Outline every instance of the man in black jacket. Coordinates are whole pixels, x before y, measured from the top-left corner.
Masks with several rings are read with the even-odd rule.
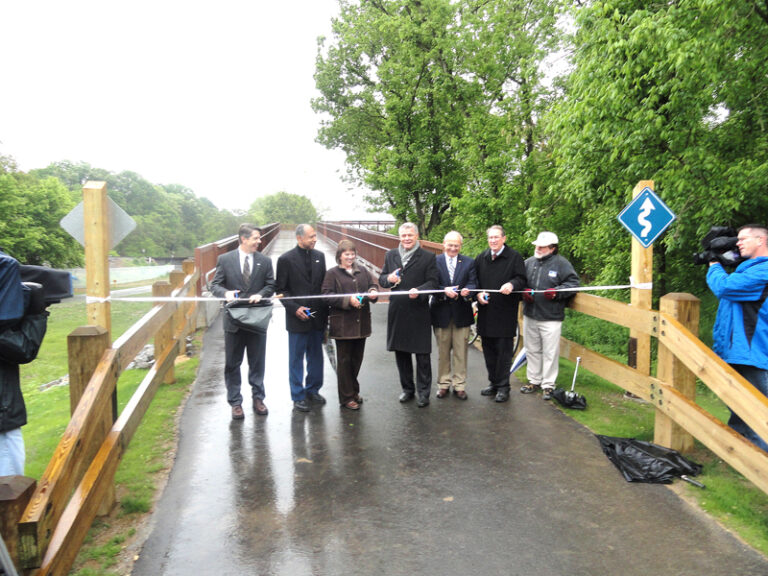
[[[496,402],[506,402],[509,398],[509,372],[513,358],[520,295],[516,293],[526,288],[526,278],[524,260],[520,254],[505,244],[506,236],[502,226],[494,225],[487,229],[488,249],[482,252],[475,260],[479,288],[495,292],[482,292],[478,294],[478,333],[482,339],[482,348],[488,374],[489,386],[480,391],[483,396],[494,396]]]
[[[429,406],[432,379],[431,364],[431,344],[429,294],[418,294],[419,291],[435,289],[439,283],[435,255],[420,247],[418,229],[414,223],[406,222],[399,227],[400,246],[388,251],[385,257],[385,263],[379,278],[380,286],[398,291],[408,291],[408,295],[397,295],[390,297],[387,326],[387,350],[395,352],[396,360],[402,392],[399,398],[400,402],[409,402],[418,393],[418,407]],[[412,354],[416,355],[416,380],[414,383],[414,372]]]
[[[289,333],[289,379],[291,394],[295,409],[304,412],[310,411],[312,404],[324,405],[327,400],[319,393],[323,383],[324,360],[323,355],[323,341],[329,308],[325,299],[307,298],[281,300],[286,312],[286,329]],[[277,263],[277,293],[285,297],[321,295],[323,280],[326,272],[325,255],[314,248],[317,238],[316,230],[308,224],[300,224],[296,229],[297,246],[279,257]],[[306,379],[303,371],[306,357]]]
[[[3,311],[9,314],[0,314],[0,394],[0,476],[24,475],[25,451],[21,429],[27,422],[26,408],[20,385],[20,376],[19,365],[31,362],[36,357],[46,332],[48,313],[45,309],[42,287],[38,284],[23,286],[18,276],[18,261],[0,252],[0,278],[3,284],[0,288],[0,292],[3,296]],[[20,305],[13,311],[9,305],[13,300]]]

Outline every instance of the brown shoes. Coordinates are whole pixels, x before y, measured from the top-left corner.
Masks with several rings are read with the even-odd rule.
[[[254,410],[257,415],[261,416],[265,416],[268,414],[268,410],[266,406],[261,399],[254,398],[253,403]]]
[[[464,390],[454,390],[454,395],[458,398],[462,400],[466,400],[469,398]]]
[[[439,399],[446,398],[450,393],[450,389],[448,388],[440,388],[435,396]]]
[[[240,420],[244,419],[244,413],[241,405],[232,406],[231,412],[232,414],[232,419],[235,420]]]

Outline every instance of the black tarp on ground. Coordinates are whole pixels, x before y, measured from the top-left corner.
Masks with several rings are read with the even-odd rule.
[[[684,475],[695,476],[701,472],[701,466],[688,460],[676,451],[647,442],[629,438],[619,438],[596,435],[601,445],[602,450],[611,461],[617,467],[628,482],[663,483],[671,483],[674,478]]]

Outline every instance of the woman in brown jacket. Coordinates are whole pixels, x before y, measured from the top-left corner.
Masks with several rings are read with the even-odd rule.
[[[372,275],[364,268],[357,265],[356,260],[357,256],[356,245],[351,240],[345,239],[339,242],[336,254],[337,266],[327,271],[322,286],[322,295],[341,295],[336,298],[329,298],[330,313],[329,320],[330,329],[329,336],[336,340],[338,394],[340,405],[351,410],[358,410],[363,400],[359,393],[360,387],[357,379],[363,360],[366,339],[371,333],[371,323],[370,302],[378,299],[378,287]]]

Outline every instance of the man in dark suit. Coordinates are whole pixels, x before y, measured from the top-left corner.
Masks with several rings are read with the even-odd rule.
[[[263,255],[257,251],[261,241],[261,230],[251,224],[242,224],[238,232],[239,248],[219,256],[215,274],[211,284],[211,290],[214,295],[230,302],[236,299],[245,299],[254,304],[273,295],[275,283],[271,259]],[[227,390],[227,400],[231,407],[233,420],[240,420],[244,418],[242,406],[243,398],[241,394],[241,366],[244,354],[247,350],[249,369],[248,379],[251,386],[254,411],[259,415],[266,415],[268,410],[263,401],[265,397],[264,379],[266,344],[266,333],[254,332],[239,328],[231,322],[228,316],[224,314],[225,354],[225,382]]]
[[[291,395],[295,409],[304,412],[310,411],[312,404],[323,405],[327,400],[319,393],[323,383],[324,360],[323,355],[323,341],[328,315],[328,304],[324,299],[306,298],[281,300],[286,312],[285,318],[286,329],[289,333],[289,379]],[[308,224],[300,224],[296,229],[297,246],[279,257],[277,263],[277,292],[284,297],[321,295],[323,280],[326,272],[325,255],[314,248],[317,238],[316,230]],[[306,379],[303,371],[306,357]]]
[[[387,349],[395,353],[402,392],[399,398],[400,402],[408,402],[418,393],[418,407],[426,407],[429,403],[432,376],[430,355],[431,345],[429,295],[416,292],[435,289],[438,283],[438,275],[434,255],[420,247],[418,229],[414,223],[403,223],[399,229],[400,246],[386,253],[385,263],[379,278],[379,284],[385,288],[393,288],[397,291],[409,291],[409,295],[397,295],[390,297],[387,328]],[[411,353],[416,355],[416,383],[414,383],[414,373]]]
[[[494,225],[487,229],[488,249],[482,252],[475,260],[478,282],[482,289],[499,291],[494,293],[482,292],[477,295],[478,307],[477,329],[482,341],[482,347],[490,384],[480,392],[485,396],[494,396],[496,402],[506,402],[509,398],[509,371],[512,363],[517,326],[519,305],[521,298],[520,294],[515,293],[523,290],[527,283],[524,260],[520,254],[505,244],[506,236],[502,226]]]
[[[467,340],[470,328],[474,320],[469,291],[477,289],[477,281],[474,260],[460,253],[463,241],[462,235],[456,231],[446,233],[443,243],[445,253],[435,258],[439,276],[438,288],[444,290],[444,294],[433,295],[431,302],[431,316],[438,348],[438,387],[437,398],[444,398],[448,396],[452,388],[457,398],[466,400],[467,348]]]

